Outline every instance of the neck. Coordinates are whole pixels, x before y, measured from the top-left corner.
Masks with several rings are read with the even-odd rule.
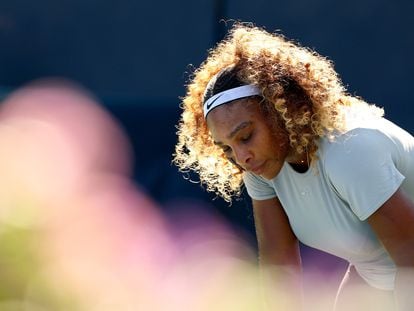
[[[286,160],[296,171],[301,172],[306,172],[308,169],[310,165],[310,161],[309,156],[307,151],[301,154],[295,154],[286,158]]]
[[[309,168],[309,167],[306,163],[302,164],[293,163],[289,163],[290,166],[296,171],[300,173],[302,173],[306,172]]]
[[[309,166],[310,162],[307,150],[306,152],[305,152],[301,154],[288,155],[286,159],[286,161],[290,164],[302,165],[306,165]]]

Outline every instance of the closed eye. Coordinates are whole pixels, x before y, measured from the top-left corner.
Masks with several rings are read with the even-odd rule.
[[[240,141],[246,143],[244,142],[248,142],[252,136],[252,135],[250,132],[249,134],[243,137],[241,137]]]

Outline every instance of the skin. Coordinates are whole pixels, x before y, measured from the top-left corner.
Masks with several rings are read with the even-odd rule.
[[[277,176],[285,162],[292,164],[302,164],[306,155],[296,155],[290,148],[287,134],[283,127],[279,125],[272,126],[261,111],[258,99],[242,99],[218,107],[211,111],[207,117],[207,125],[216,144],[222,148],[229,160],[233,161],[244,170],[253,172],[267,179],[271,179]],[[273,198],[266,200],[253,200],[253,207],[259,250],[259,256],[266,288],[278,288],[267,296],[270,310],[275,292],[292,293],[296,293],[301,287],[300,283],[301,263],[298,240],[292,231],[287,217],[278,198]],[[414,284],[414,203],[405,196],[402,190],[397,190],[375,213],[368,218],[368,222],[395,262],[397,267],[395,294],[400,310],[409,310],[414,304],[413,292]],[[296,295],[288,302],[289,310],[301,309]],[[283,284],[284,290],[280,289],[279,285]],[[277,295],[278,303],[281,297]],[[389,293],[380,293],[387,296]]]
[[[226,156],[244,170],[249,171],[268,179],[274,178],[280,171],[285,161],[294,164],[300,164],[304,162],[306,155],[298,155],[293,153],[290,147],[287,133],[282,126],[277,124],[272,126],[268,120],[261,111],[258,99],[246,99],[236,100],[229,104],[222,105],[212,110],[207,117],[207,124],[216,145],[222,148]]]
[[[215,143],[222,148],[228,158],[233,161],[243,169],[254,173],[268,179],[274,178],[280,171],[285,161],[292,164],[304,164],[306,155],[298,155],[293,153],[290,147],[287,133],[282,126],[278,125],[271,126],[268,120],[261,111],[258,99],[242,99],[218,107],[211,111],[207,117],[207,124]],[[301,263],[298,240],[292,231],[287,217],[278,198],[259,201],[253,200],[253,205],[255,224],[259,249],[262,280],[265,288],[272,292],[266,295],[269,310],[275,309],[271,306],[281,307],[282,300],[287,310],[300,309],[301,300],[297,298],[297,293],[301,291],[300,279],[301,269]],[[295,293],[295,299],[289,299],[291,293]],[[283,289],[278,285],[283,283]]]
[[[411,310],[414,303],[413,293],[414,288],[414,204],[407,197],[400,188],[374,213],[368,218],[368,222],[393,259],[397,267],[397,273],[395,281],[395,288],[394,292],[379,290],[369,286],[358,274],[354,273],[341,289],[338,302],[337,311],[348,310],[354,310],[358,307],[364,306],[366,310],[370,309],[375,310],[405,310]],[[393,307],[396,300],[398,308]]]
[[[397,267],[397,271],[395,283],[395,295],[399,309],[397,310],[412,310],[414,303],[414,298],[413,294],[414,290],[414,204],[405,194],[400,188],[372,215],[367,220],[393,259]]]

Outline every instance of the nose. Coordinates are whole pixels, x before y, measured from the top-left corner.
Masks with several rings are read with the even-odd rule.
[[[244,167],[250,162],[253,156],[251,152],[248,148],[238,147],[240,148],[236,148],[232,151],[234,152],[234,156],[236,163]]]

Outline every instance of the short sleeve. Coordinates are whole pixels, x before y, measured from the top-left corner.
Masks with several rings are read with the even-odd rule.
[[[252,199],[259,200],[264,200],[276,197],[275,191],[270,182],[261,177],[249,172],[245,172],[243,176],[244,185],[245,185],[247,192]]]
[[[342,136],[336,141],[332,143],[324,161],[326,174],[331,184],[344,201],[346,201],[357,217],[361,220],[365,220],[387,201],[398,189],[405,178],[397,169],[393,160],[393,144],[386,135],[377,130],[369,129],[356,129]]]

